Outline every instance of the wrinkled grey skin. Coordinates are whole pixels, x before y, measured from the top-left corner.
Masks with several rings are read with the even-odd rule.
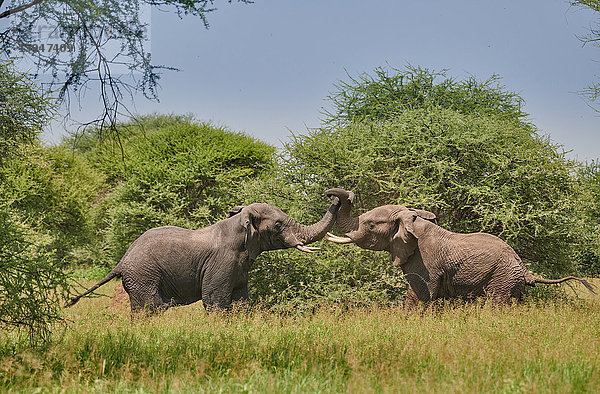
[[[170,226],[150,229],[134,241],[115,268],[103,279],[83,294],[72,298],[67,306],[73,305],[81,298],[116,277],[122,277],[124,287],[130,298],[132,314],[143,311],[151,313],[177,305],[183,305],[202,300],[205,307],[227,308],[233,301],[248,299],[248,273],[251,263],[261,252],[294,247],[308,253],[317,249],[304,246],[322,239],[333,225],[339,206],[339,200],[334,193],[327,193],[334,198],[331,205],[320,221],[310,226],[305,226],[296,222],[278,208],[262,203],[234,207],[230,213],[230,217],[203,229],[191,230]]]
[[[329,235],[325,238],[336,243],[354,243],[362,248],[390,252],[394,266],[401,266],[409,285],[405,306],[414,307],[420,302],[427,304],[436,299],[469,298],[487,296],[500,303],[506,303],[512,298],[521,299],[526,285],[533,286],[537,283],[553,284],[572,279],[580,281],[593,293],[593,288],[587,281],[574,277],[551,280],[536,277],[527,270],[514,250],[506,243],[494,235],[483,233],[460,234],[447,231],[436,224],[436,216],[431,212],[412,209],[399,205],[380,206],[357,217],[350,217],[353,196],[351,192],[342,201],[336,223],[341,232],[345,234],[346,238]],[[326,192],[333,193],[340,189],[331,189]]]

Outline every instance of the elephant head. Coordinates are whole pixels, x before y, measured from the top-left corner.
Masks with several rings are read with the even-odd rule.
[[[353,194],[349,194],[347,199],[340,197],[341,203],[336,223],[339,229],[346,237],[339,237],[332,234],[327,234],[326,239],[332,242],[340,244],[353,243],[362,248],[379,251],[387,251],[391,253],[394,264],[397,265],[405,263],[415,250],[420,229],[416,220],[419,217],[436,224],[436,215],[428,211],[416,209],[411,209],[401,205],[384,205],[368,211],[357,217],[352,217],[350,213],[353,202]],[[328,193],[335,192],[339,189],[329,189]]]
[[[236,206],[230,212],[230,216],[239,216],[239,222],[245,232],[245,244],[252,260],[263,251],[290,248],[295,248],[304,252],[311,253],[319,249],[306,246],[323,238],[332,227],[335,222],[341,199],[346,197],[347,191],[339,189],[339,191],[327,192],[327,196],[333,197],[332,203],[320,221],[308,226],[297,222],[278,208],[264,203],[256,203],[245,206]]]

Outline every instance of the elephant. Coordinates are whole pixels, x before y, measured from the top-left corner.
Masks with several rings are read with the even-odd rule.
[[[454,233],[437,225],[436,215],[428,211],[408,208],[401,205],[386,205],[375,208],[357,217],[350,216],[354,195],[351,191],[341,198],[341,204],[336,221],[337,227],[345,236],[341,237],[328,233],[325,239],[338,244],[353,243],[362,248],[390,252],[394,266],[400,266],[408,283],[408,288],[405,304],[410,310],[421,303],[426,305],[435,299],[469,299],[484,296],[498,303],[507,303],[512,299],[521,300],[526,285],[534,287],[536,283],[549,284],[560,283],[569,280],[577,280],[594,294],[594,288],[586,280],[571,276],[554,280],[550,280],[537,277],[528,271],[515,251],[506,243],[496,236],[486,233]],[[344,189],[330,189],[326,193],[342,193]]]
[[[206,308],[227,309],[233,301],[248,300],[248,272],[251,264],[261,252],[287,248],[294,248],[310,254],[319,248],[305,246],[322,239],[334,224],[339,205],[339,199],[334,192],[326,195],[334,199],[321,220],[309,226],[300,224],[276,207],[263,203],[256,203],[232,208],[229,217],[205,228],[193,230],[172,226],[159,227],[148,230],[133,242],[120,261],[108,275],[82,294],[71,298],[66,307],[71,306],[115,277],[122,277],[123,286],[130,299],[132,316],[142,312],[150,314],[178,305],[186,305],[201,300]]]

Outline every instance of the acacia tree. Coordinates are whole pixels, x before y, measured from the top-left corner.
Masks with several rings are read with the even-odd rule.
[[[48,99],[42,95],[39,87],[27,80],[25,76],[16,72],[10,62],[0,60],[0,163],[9,156],[16,152],[20,144],[33,141],[41,128],[53,114],[52,108],[48,106]]]
[[[64,104],[68,112],[72,99],[80,99],[82,94],[90,88],[99,89],[104,110],[96,118],[86,122],[81,126],[98,125],[102,130],[117,131],[116,124],[121,115],[131,115],[126,104],[126,99],[133,99],[134,94],[141,93],[148,99],[157,100],[157,86],[162,70],[177,70],[171,66],[153,64],[147,44],[150,25],[140,17],[140,8],[153,6],[182,15],[196,16],[208,28],[207,14],[215,10],[213,0],[188,1],[162,0],[34,0],[30,2],[19,0],[6,1],[0,0],[0,21],[9,20],[8,26],[0,32],[0,47],[4,55],[13,58],[27,57],[36,64],[38,73],[43,72],[51,75],[49,90],[58,90],[57,98],[59,103]],[[43,43],[42,30],[57,39],[59,43]],[[236,0],[243,3],[250,3],[250,0]]]
[[[25,329],[32,343],[48,339],[52,323],[60,319],[58,302],[68,289],[67,278],[62,266],[55,258],[50,238],[22,222],[13,208],[15,203],[24,197],[21,191],[28,187],[17,188],[11,187],[12,182],[6,180],[10,177],[12,164],[23,160],[25,156],[20,154],[24,145],[35,141],[40,129],[47,120],[51,110],[48,106],[48,100],[40,93],[38,88],[22,74],[15,71],[8,62],[0,62],[0,267],[0,326]]]
[[[527,261],[535,264],[535,270],[556,274],[573,271],[571,258],[577,232],[575,228],[577,189],[572,175],[580,165],[566,158],[563,148],[541,135],[522,109],[523,99],[502,86],[497,76],[481,81],[471,77],[459,81],[443,72],[408,66],[404,69],[377,68],[373,73],[350,78],[348,82],[339,82],[330,97],[332,104],[325,127],[309,130],[308,134],[296,136],[284,146],[286,159],[281,166],[288,181],[315,196],[333,185],[352,190],[356,193],[356,214],[381,205],[395,203],[430,210],[437,214],[441,224],[451,230],[461,232],[485,231],[501,236]]]

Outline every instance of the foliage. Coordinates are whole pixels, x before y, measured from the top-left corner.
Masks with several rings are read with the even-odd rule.
[[[123,99],[139,91],[148,99],[157,99],[157,84],[162,70],[175,70],[171,67],[153,64],[148,41],[150,25],[140,17],[140,8],[154,6],[164,11],[173,11],[180,15],[194,15],[208,28],[207,14],[215,10],[213,0],[185,1],[161,0],[122,1],[112,0],[72,0],[68,1],[36,0],[23,5],[21,1],[14,0],[6,3],[7,7],[0,15],[0,19],[11,17],[9,26],[0,33],[0,49],[9,58],[28,58],[34,62],[38,70],[52,76],[51,90],[59,89],[58,99],[68,107],[71,102],[71,94],[76,98],[90,88],[98,89],[104,105],[103,113],[87,124],[99,125],[103,129],[106,124],[114,134],[115,126],[120,115],[130,115]],[[56,43],[53,37],[60,37],[60,44]],[[249,0],[237,0],[249,4]],[[0,7],[5,2],[0,0]]]
[[[49,338],[52,324],[61,320],[58,302],[68,290],[66,278],[61,259],[55,252],[55,239],[37,226],[53,214],[45,198],[56,190],[46,190],[50,183],[41,180],[47,173],[44,163],[39,162],[34,145],[40,130],[52,110],[47,106],[47,99],[40,93],[39,89],[5,62],[0,62],[0,170],[0,273],[0,327],[18,329],[20,334],[26,331],[29,345],[38,345],[46,342]]]
[[[500,76],[494,75],[483,82],[472,76],[460,81],[448,76],[447,70],[437,71],[408,65],[403,69],[377,67],[372,74],[365,73],[355,77],[349,77],[350,82],[340,81],[335,87],[335,91],[328,97],[334,107],[331,111],[325,112],[327,125],[345,125],[349,122],[374,121],[384,121],[394,119],[406,111],[414,109],[443,108],[450,109],[465,114],[485,116],[490,115],[504,119],[526,123],[527,114],[522,111],[523,99],[516,93],[507,91],[500,83]]]
[[[49,245],[54,251],[54,261],[74,260],[80,246],[92,242],[95,236],[91,214],[93,203],[104,186],[103,177],[79,156],[74,154],[65,147],[42,147],[36,144],[21,147],[19,157],[6,161],[0,172],[0,177],[4,180],[0,185],[3,204],[23,223],[35,231],[49,237]]]
[[[498,235],[511,244],[524,259],[537,263],[536,269],[549,272],[563,273],[572,269],[570,262],[571,195],[575,190],[571,176],[573,165],[547,139],[537,136],[531,127],[492,116],[468,115],[449,109],[430,108],[405,111],[393,121],[355,123],[343,128],[326,128],[311,130],[308,135],[295,137],[286,147],[289,154],[286,164],[289,178],[313,193],[331,186],[339,186],[353,191],[357,194],[356,214],[378,206],[393,203],[430,210],[437,214],[441,225],[451,230],[461,232],[485,231]]]
[[[50,338],[52,324],[62,320],[60,302],[68,291],[67,277],[60,262],[56,261],[48,237],[44,237],[14,219],[8,209],[0,204],[0,272],[0,327],[10,327],[25,330],[29,344],[39,345],[47,342]]]
[[[147,229],[163,225],[176,225],[192,228],[204,227],[224,218],[231,207],[240,204],[235,192],[245,182],[254,178],[271,169],[274,147],[236,132],[194,121],[191,117],[179,116],[148,116],[131,123],[121,125],[121,148],[112,140],[103,139],[100,130],[93,130],[70,141],[77,152],[88,160],[95,169],[106,176],[107,180],[112,187],[95,208],[96,228],[102,239],[93,251],[103,264],[114,266],[131,243]]]
[[[42,127],[49,119],[53,113],[52,109],[48,104],[48,99],[34,83],[27,79],[25,75],[16,71],[11,62],[0,60],[0,164],[9,156],[17,153],[21,144],[34,141]]]
[[[578,179],[581,189],[577,207],[576,207],[580,220],[578,228],[581,232],[578,241],[578,246],[577,261],[586,274],[596,276],[600,275],[600,161],[592,161],[579,170]]]
[[[402,299],[406,286],[389,261],[389,257],[382,253],[373,253],[354,247],[342,248],[322,241],[313,245],[323,248],[317,253],[311,254],[302,253],[294,249],[267,252],[263,252],[251,266],[249,276],[249,291],[251,301],[278,311],[289,311],[311,310],[320,305],[337,304],[368,305],[375,303],[397,302]],[[331,202],[323,193],[325,189],[303,189],[301,185],[291,182],[283,177],[282,168],[286,164],[279,160],[278,170],[245,183],[239,194],[240,203],[245,205],[254,202],[264,202],[278,207],[299,222],[308,225],[317,222],[327,210]]]
[[[87,392],[124,392],[133,391],[178,392],[453,392],[458,388],[465,392],[593,392],[600,384],[600,343],[595,339],[599,336],[600,306],[597,299],[534,303],[499,307],[485,304],[449,305],[417,313],[408,313],[401,308],[358,308],[326,307],[291,315],[252,310],[234,310],[228,313],[208,314],[197,304],[171,309],[160,315],[143,322],[131,322],[126,310],[110,309],[110,298],[102,297],[78,304],[66,311],[73,323],[62,336],[65,340],[55,343],[46,354],[13,351],[8,340],[0,349],[0,385],[10,392],[48,391]],[[103,289],[105,294],[113,294],[108,284]]]
[[[566,158],[561,147],[540,136],[521,110],[522,99],[513,93],[504,91],[495,77],[483,82],[470,78],[466,81],[456,81],[442,74],[419,68],[409,68],[393,76],[377,68],[373,77],[365,74],[349,83],[344,83],[332,97],[334,107],[325,126],[291,138],[284,146],[277,172],[273,176],[253,181],[244,188],[245,202],[264,201],[280,207],[301,222],[309,224],[319,219],[328,205],[322,191],[337,186],[356,192],[355,215],[381,205],[398,204],[431,210],[436,213],[442,226],[457,232],[488,232],[498,235],[514,247],[532,271],[552,277],[573,272],[591,265],[578,253],[586,248],[580,241],[585,219],[580,216],[577,207],[582,191],[574,176],[580,165]],[[253,297],[274,308],[309,308],[327,302],[363,304],[401,301],[405,291],[400,270],[390,265],[389,254],[365,251],[349,246],[342,248],[322,242],[322,252],[309,256],[293,251],[263,253],[254,264],[250,276],[250,290]],[[532,293],[545,296],[555,288],[541,287]]]

